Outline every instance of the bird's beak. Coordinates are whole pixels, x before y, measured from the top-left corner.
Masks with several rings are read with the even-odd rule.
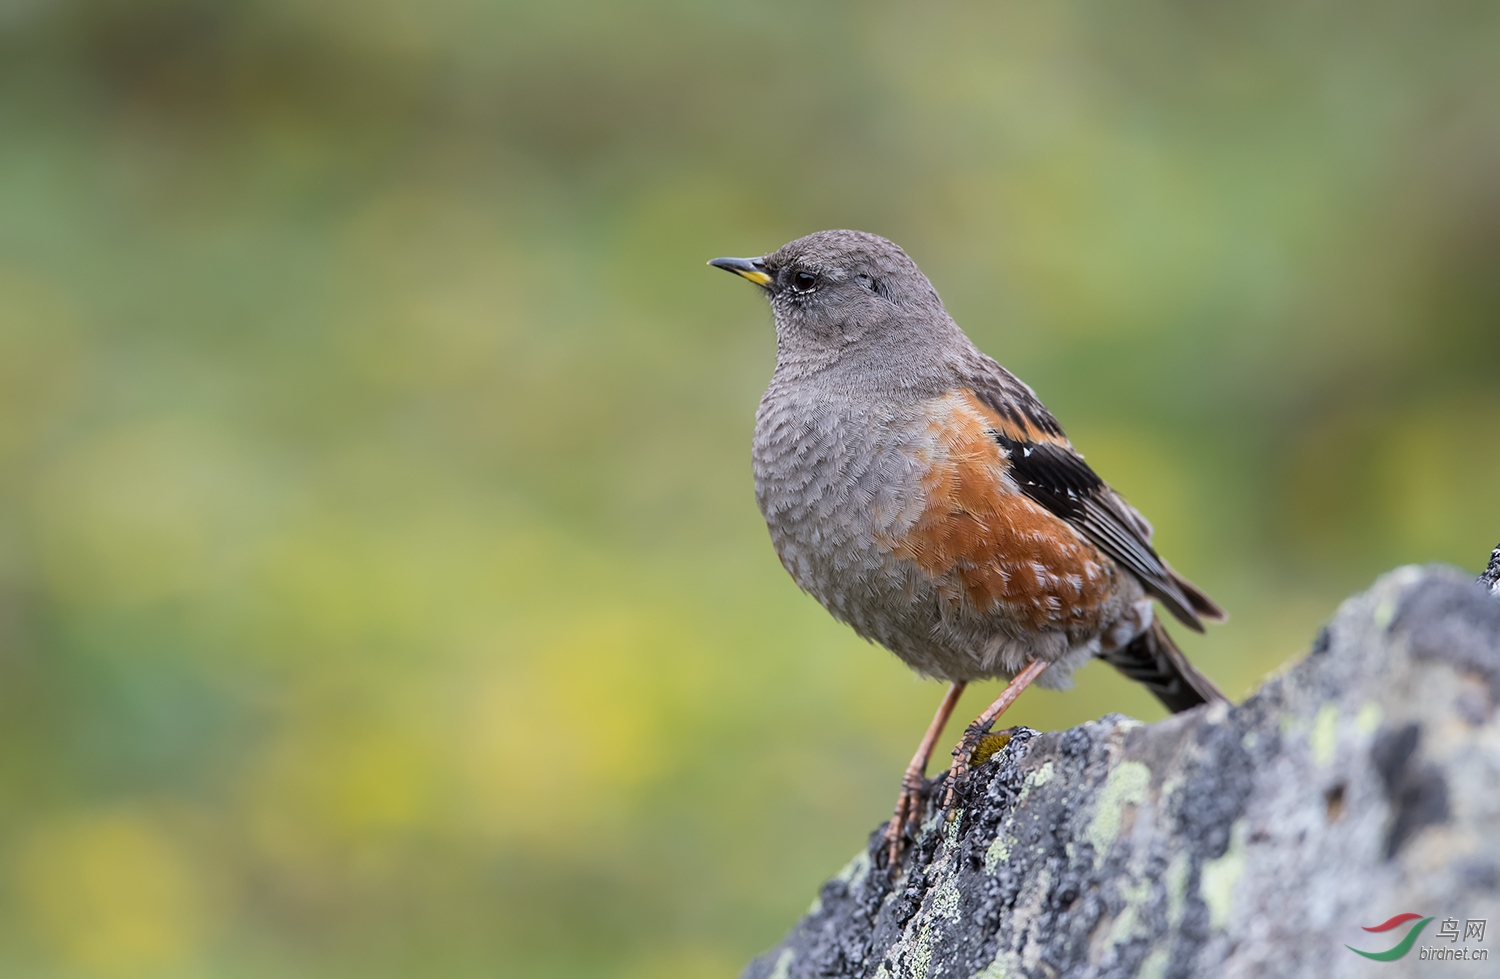
[[[767,272],[764,260],[760,258],[717,258],[710,260],[707,264],[739,275],[763,288],[769,288],[773,280]]]

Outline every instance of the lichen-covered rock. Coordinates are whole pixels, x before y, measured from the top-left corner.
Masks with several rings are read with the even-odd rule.
[[[1496,596],[1500,596],[1500,545],[1497,545],[1491,555],[1487,567],[1480,577],[1480,584]]]
[[[825,884],[813,908],[780,945],[748,966],[746,979],[817,977],[1083,977],[1500,975],[1500,602],[1452,570],[1407,568],[1386,575],[1370,591],[1345,603],[1304,660],[1272,679],[1240,707],[1209,706],[1147,726],[1117,715],[1053,734],[1024,731],[964,781],[962,806],[951,819],[933,811],[895,875],[880,866],[879,832],[842,873]],[[1407,911],[1431,918],[1409,952],[1396,962],[1371,962],[1345,946],[1378,952],[1392,948],[1416,922],[1376,934],[1361,930]],[[1488,922],[1483,938],[1439,938],[1444,920]],[[1470,949],[1468,961],[1423,959],[1423,948]]]

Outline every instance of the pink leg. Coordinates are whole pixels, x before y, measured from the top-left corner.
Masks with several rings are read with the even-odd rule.
[[[925,783],[925,772],[936,743],[953,712],[966,685],[964,681],[955,681],[950,687],[940,704],[930,725],[903,776],[902,787],[894,813],[886,832],[890,866],[894,866],[899,857],[903,835],[906,825],[915,819],[920,810]]]
[[[943,803],[944,808],[949,808],[955,803],[957,782],[966,773],[969,761],[980,740],[993,722],[1013,703],[1024,689],[1051,664],[1039,659],[1032,661],[1018,674],[1013,678],[1000,695],[966,730],[958,745],[952,752],[954,760],[949,776]]]

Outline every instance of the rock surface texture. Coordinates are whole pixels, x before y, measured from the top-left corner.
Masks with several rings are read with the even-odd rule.
[[[1237,707],[1209,706],[1147,726],[1116,714],[1063,732],[1023,731],[964,781],[960,808],[952,819],[932,811],[895,875],[881,866],[880,832],[822,892],[782,944],[748,966],[745,979],[998,977],[1497,976],[1500,964],[1500,600],[1452,569],[1404,568],[1386,575],[1369,591],[1345,602],[1308,654]],[[1430,917],[1407,954],[1391,962],[1371,961],[1345,946],[1379,953],[1397,946],[1416,921],[1377,934],[1361,930],[1404,912]],[[1468,922],[1486,921],[1482,939],[1442,935],[1449,918],[1460,936]],[[1423,948],[1470,956],[1467,960],[1434,959]]]

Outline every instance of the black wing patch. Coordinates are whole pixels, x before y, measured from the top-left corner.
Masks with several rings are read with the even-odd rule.
[[[1151,593],[1180,621],[1199,632],[1203,630],[1189,598],[1185,595],[1141,531],[1138,521],[1124,510],[1117,496],[1071,447],[1065,444],[1019,440],[992,429],[990,434],[1007,453],[1012,476],[1023,493],[1069,523],[1112,558],[1136,575]]]
[[[981,354],[966,373],[971,388],[984,405],[996,414],[999,425],[990,433],[1009,456],[1010,470],[1022,492],[1074,527],[1100,549],[1139,578],[1148,591],[1176,617],[1195,631],[1203,631],[1198,614],[1222,619],[1222,611],[1194,587],[1181,581],[1165,564],[1149,544],[1151,529],[1085,462],[1071,446],[1058,423],[1027,385],[986,355]]]

